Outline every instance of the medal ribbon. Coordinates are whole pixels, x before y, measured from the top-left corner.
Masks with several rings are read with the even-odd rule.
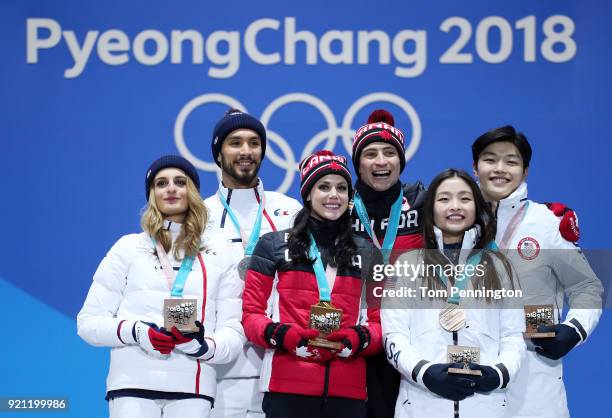
[[[235,214],[226,201],[226,199],[221,190],[218,190],[218,195],[219,199],[229,215],[231,220],[241,237],[243,245],[245,249],[245,255],[250,256],[252,255],[260,235],[263,211],[265,203],[264,196],[261,197],[256,218],[250,236],[247,242],[244,232],[241,227]]]
[[[473,273],[468,276],[464,270],[465,277],[461,280],[455,280],[454,286],[460,291],[464,290],[467,286],[471,279],[473,275]],[[475,266],[481,262],[483,251],[482,249],[475,254],[468,258],[467,265]],[[453,295],[452,296],[449,290],[448,295],[447,302],[458,305],[461,297],[457,294]],[[444,272],[444,269],[440,269],[440,278],[443,283],[447,286],[447,290],[451,288],[449,279]],[[497,246],[494,241],[486,245],[486,249],[496,250]]]
[[[171,265],[167,254],[163,247],[160,243],[154,241],[156,247],[158,258],[162,266],[162,270],[168,283],[168,286],[171,290],[171,297],[182,297],[186,281],[190,272],[191,272],[195,257],[191,256],[186,256],[183,260],[176,276],[174,275],[174,271]]]
[[[310,239],[311,241],[309,251],[309,257],[315,260],[313,266],[319,290],[319,299],[323,302],[331,302],[331,295],[330,282],[334,282],[337,271],[337,269],[328,267],[327,272],[323,265],[322,258],[315,241],[313,235],[309,233]]]
[[[519,223],[524,219],[528,209],[529,201],[527,201],[515,214],[512,218],[507,227],[500,243],[500,248],[501,248],[507,251],[508,250],[508,246],[515,233]]]
[[[354,200],[354,207],[360,220],[375,246],[382,251],[384,263],[388,263],[390,256],[398,231],[403,199],[403,194],[401,190],[399,196],[393,204],[390,212],[387,229],[383,240],[382,247],[378,238],[375,232],[372,228],[372,224],[362,199],[358,193],[355,193]]]

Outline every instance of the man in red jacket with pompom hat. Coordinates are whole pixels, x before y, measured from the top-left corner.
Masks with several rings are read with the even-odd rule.
[[[420,211],[425,195],[425,190],[420,181],[415,184],[402,184],[399,178],[405,166],[405,149],[403,132],[394,126],[394,117],[387,110],[375,110],[369,117],[367,123],[355,133],[351,158],[358,178],[355,187],[354,206],[352,211],[353,225],[355,232],[372,240],[375,245],[381,249],[386,263],[392,256],[392,250],[397,256],[401,251],[422,247]],[[400,374],[387,362],[386,353],[382,353],[367,359],[368,418],[386,418],[394,416],[394,410],[399,388]]]

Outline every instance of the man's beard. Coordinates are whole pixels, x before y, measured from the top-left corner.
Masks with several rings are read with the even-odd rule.
[[[222,171],[229,175],[231,177],[240,185],[246,187],[250,187],[258,176],[258,173],[262,163],[256,164],[255,170],[251,173],[241,173],[236,170],[233,163],[227,162],[221,153],[221,163]],[[256,162],[252,159],[240,159],[236,161],[249,161]]]

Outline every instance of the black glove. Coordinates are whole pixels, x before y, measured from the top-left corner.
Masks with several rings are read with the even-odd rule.
[[[423,381],[426,387],[432,392],[444,398],[456,401],[460,401],[474,394],[477,386],[474,381],[460,375],[448,374],[449,367],[462,368],[464,365],[457,363],[447,363],[445,364],[433,364],[427,369],[423,376]]]
[[[476,392],[483,393],[489,392],[498,388],[501,384],[499,374],[493,367],[470,363],[469,365],[470,369],[475,370],[479,370],[482,372],[482,376],[470,376],[468,377],[476,383]]]
[[[564,324],[556,324],[558,325],[546,326],[542,325],[538,327],[537,332],[555,332],[556,336],[555,337],[532,340],[536,348],[537,353],[543,356],[554,360],[558,360],[567,354],[571,349],[577,345],[580,340],[580,337],[577,331],[573,328]]]

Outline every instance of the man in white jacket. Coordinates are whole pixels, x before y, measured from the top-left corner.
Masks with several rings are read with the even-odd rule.
[[[555,309],[554,325],[540,328],[539,332],[554,332],[556,336],[551,338],[527,340],[527,356],[513,384],[509,387],[507,417],[541,417],[560,418],[569,417],[563,380],[561,358],[577,345],[582,344],[593,331],[601,315],[602,295],[603,289],[600,281],[593,272],[579,247],[563,238],[560,231],[560,219],[544,205],[528,200],[526,179],[532,152],[531,147],[525,137],[509,125],[488,132],[479,137],[472,146],[474,170],[485,198],[490,202],[497,219],[497,231],[496,242],[502,250],[506,250],[520,280],[526,305],[552,304]],[[565,319],[561,322],[564,294],[568,298],[570,307]]]
[[[214,129],[211,147],[214,159],[221,169],[222,180],[216,193],[204,200],[209,212],[209,221],[204,236],[208,239],[226,243],[232,249],[231,256],[238,266],[239,272],[244,269],[259,237],[267,232],[286,229],[292,226],[294,215],[301,209],[301,205],[295,200],[280,193],[265,191],[258,173],[266,150],[266,132],[261,122],[252,116],[235,109],[230,109],[218,122]],[[212,416],[228,418],[263,417],[261,406],[263,397],[258,385],[263,355],[263,351],[247,343],[236,361],[218,368],[218,385],[217,396]]]

